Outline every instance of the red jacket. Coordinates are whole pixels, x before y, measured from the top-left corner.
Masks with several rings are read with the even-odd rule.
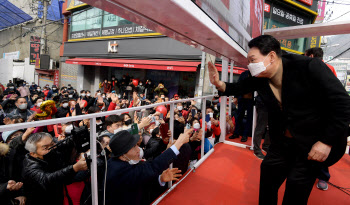
[[[212,123],[211,128],[211,129],[213,132],[213,137],[217,136],[221,134],[220,122],[218,122],[218,126],[213,125]],[[200,124],[202,128],[202,119],[200,119]],[[206,126],[205,131],[207,131],[207,127]]]

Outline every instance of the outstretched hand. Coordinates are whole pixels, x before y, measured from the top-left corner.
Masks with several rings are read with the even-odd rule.
[[[177,168],[169,169],[169,168],[166,170],[162,172],[164,173],[162,173],[160,178],[161,182],[162,182],[179,181],[179,179],[182,175],[181,172],[182,171]]]

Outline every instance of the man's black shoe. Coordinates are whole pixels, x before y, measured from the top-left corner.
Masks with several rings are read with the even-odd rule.
[[[257,152],[259,153],[254,153],[254,155],[258,158],[262,160],[264,160],[265,156],[261,153],[263,152]]]
[[[229,139],[234,139],[239,138],[239,135],[234,134],[230,136],[229,135]]]
[[[242,142],[246,142],[247,140],[247,136],[242,136],[241,141]]]

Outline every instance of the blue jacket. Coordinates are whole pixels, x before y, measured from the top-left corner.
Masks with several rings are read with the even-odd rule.
[[[109,205],[121,204],[130,205],[137,205],[141,203],[142,196],[144,191],[143,188],[147,187],[147,185],[157,180],[160,174],[165,170],[166,170],[173,159],[176,159],[176,155],[172,149],[168,149],[152,161],[148,161],[144,163],[140,163],[135,165],[130,165],[128,162],[122,161],[117,158],[112,158],[108,160],[107,178],[106,191],[106,204]]]

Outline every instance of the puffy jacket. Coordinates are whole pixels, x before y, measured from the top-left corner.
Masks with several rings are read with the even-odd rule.
[[[72,180],[75,175],[72,164],[62,169],[55,171],[50,170],[47,162],[43,160],[35,158],[27,154],[24,161],[24,169],[23,173],[24,179],[24,189],[26,194],[27,200],[26,205],[44,205],[48,204],[53,205],[63,205],[63,185],[65,181]]]

